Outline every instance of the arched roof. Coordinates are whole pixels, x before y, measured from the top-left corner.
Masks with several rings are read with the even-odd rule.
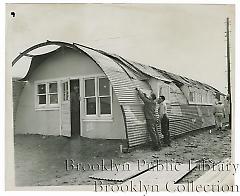
[[[183,82],[191,84],[179,76],[175,74],[171,74],[167,72],[163,72],[162,70],[124,59],[124,58],[117,55],[107,53],[103,51],[99,50],[75,43],[70,43],[55,41],[48,41],[33,46],[18,55],[12,62],[12,66],[22,66],[17,64],[19,64],[23,58],[27,58],[31,64],[29,70],[24,78],[28,77],[34,69],[33,57],[41,55],[50,55],[58,50],[62,47],[67,47],[85,54],[91,58],[101,68],[108,78],[112,86],[123,111],[125,119],[126,129],[128,141],[130,147],[141,144],[145,143],[147,139],[145,119],[143,109],[141,106],[142,103],[138,96],[137,96],[135,88],[137,87],[143,90],[150,91],[151,87],[144,82],[139,79],[134,79],[130,77],[129,70],[133,72],[131,73],[137,72],[137,77],[147,76],[147,78],[151,77],[166,82],[171,82],[174,80],[181,80],[180,83]],[[167,78],[164,74],[168,74]]]
[[[47,41],[42,43],[37,44],[27,49],[21,53],[13,60],[12,65],[13,66],[18,63],[21,64],[21,62],[27,63],[31,63],[33,57],[40,55],[46,54],[46,55],[55,51],[61,47],[66,47],[71,48],[75,50],[84,52],[93,59],[90,53],[95,53],[95,54],[99,53],[98,58],[102,55],[106,56],[113,60],[113,61],[117,59],[119,61],[124,65],[122,68],[129,77],[129,74],[127,70],[132,69],[130,70],[140,77],[144,78],[144,77],[152,77],[165,82],[175,82],[180,85],[186,85],[196,87],[202,89],[209,90],[220,93],[217,89],[209,85],[184,77],[168,72],[158,69],[158,68],[145,65],[126,59],[120,56],[115,54],[111,54],[104,51],[92,48],[76,43],[70,43],[58,41]],[[25,77],[31,74],[33,67],[30,67]],[[94,58],[94,62],[98,60],[97,58]],[[88,54],[87,52],[83,50],[88,50]]]

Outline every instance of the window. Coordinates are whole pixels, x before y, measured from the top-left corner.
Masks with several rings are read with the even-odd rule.
[[[203,103],[208,103],[207,98],[207,92],[205,91],[203,91]]]
[[[85,98],[86,102],[85,100],[86,106],[86,114],[89,115],[96,115],[96,100],[95,83],[95,78],[91,79],[86,79],[85,82]]]
[[[99,102],[100,110],[100,114],[111,114],[111,104],[110,87],[109,80],[106,78],[100,78],[98,79],[99,83],[99,91],[98,89],[99,95]]]
[[[85,111],[86,115],[93,115],[97,116],[106,115],[111,115],[112,111],[112,93],[109,81],[107,78],[100,77],[98,78],[92,78],[86,79],[84,80],[85,94]]]
[[[45,105],[46,103],[46,84],[39,84],[37,87],[37,93],[38,101],[37,101],[39,105]]]
[[[203,103],[203,97],[200,91],[199,98],[199,103]]]
[[[194,91],[190,91],[189,94],[189,101],[191,102],[195,102],[196,98],[196,93]]]
[[[170,86],[166,84],[164,84],[164,85],[159,87],[158,96],[158,98],[163,95],[164,96],[166,100],[170,100]]]
[[[50,105],[53,104],[58,104],[58,86],[57,82],[53,82],[55,83],[49,83],[48,86],[49,84],[48,89],[49,89],[48,92],[49,103]]]
[[[69,99],[69,92],[68,87],[69,89],[68,82],[67,80],[66,82],[62,83],[63,94],[62,98],[63,96],[62,100],[63,98],[63,101],[68,101]]]
[[[49,82],[47,83],[38,83],[36,89],[37,87],[37,91],[36,96],[37,96],[36,101],[36,106],[39,107],[48,107],[57,106],[58,104],[58,83],[56,82]]]

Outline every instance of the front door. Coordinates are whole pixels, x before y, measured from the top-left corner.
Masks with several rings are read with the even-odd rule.
[[[61,112],[61,135],[69,137],[71,137],[71,121],[70,98],[70,80],[62,80],[61,83]]]
[[[79,95],[80,91],[79,79],[73,79],[75,80],[70,80],[70,95],[71,99],[70,103],[71,107],[71,133],[72,137],[76,137],[80,135],[80,93]]]

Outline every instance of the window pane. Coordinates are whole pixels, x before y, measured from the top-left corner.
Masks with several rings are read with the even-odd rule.
[[[49,86],[49,93],[57,93],[57,83],[50,83]]]
[[[50,97],[50,104],[57,104],[58,102],[58,95],[56,94],[51,94]]]
[[[86,113],[87,115],[96,114],[96,98],[87,98],[86,100],[87,108],[86,106],[87,110]]]
[[[110,95],[109,80],[106,78],[99,78],[99,95],[101,96],[106,95]]]
[[[68,82],[63,82],[65,83],[62,83],[63,90],[62,94],[63,92],[63,96],[61,97],[63,97],[63,101],[69,100],[68,99]]]
[[[190,99],[189,97],[190,101],[193,101],[193,93],[191,92],[189,93]]]
[[[111,101],[110,97],[101,97],[100,100],[100,110],[101,114],[111,114]]]
[[[46,104],[46,95],[40,95],[38,96],[39,100],[38,103],[41,104]]]
[[[85,97],[94,96],[95,96],[95,79],[88,79],[90,80],[85,80]]]
[[[39,84],[38,87],[38,94],[45,94],[46,92],[46,85],[44,84]]]

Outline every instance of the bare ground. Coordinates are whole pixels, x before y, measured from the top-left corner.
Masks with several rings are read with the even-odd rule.
[[[156,152],[146,147],[134,150],[129,153],[119,153],[119,145],[123,142],[119,140],[107,140],[95,139],[77,138],[73,139],[57,136],[23,135],[15,135],[14,146],[15,144],[15,172],[16,186],[57,185],[82,185],[93,184],[95,180],[89,178],[89,176],[98,172],[88,168],[88,164],[95,166],[100,163],[104,160],[106,165],[109,166],[111,160],[115,163],[135,162],[144,160],[149,162],[157,159],[163,162],[177,162],[186,163],[191,159],[196,161],[201,159],[212,160],[216,162],[231,156],[231,130],[226,130],[221,132],[217,131],[211,131],[204,129],[186,134],[172,140],[172,147],[166,147]],[[181,180],[181,182],[188,180],[194,180],[203,174],[203,171],[199,171],[197,168]],[[66,170],[66,160],[74,160],[74,162],[80,164],[79,170],[68,167],[69,170]]]

